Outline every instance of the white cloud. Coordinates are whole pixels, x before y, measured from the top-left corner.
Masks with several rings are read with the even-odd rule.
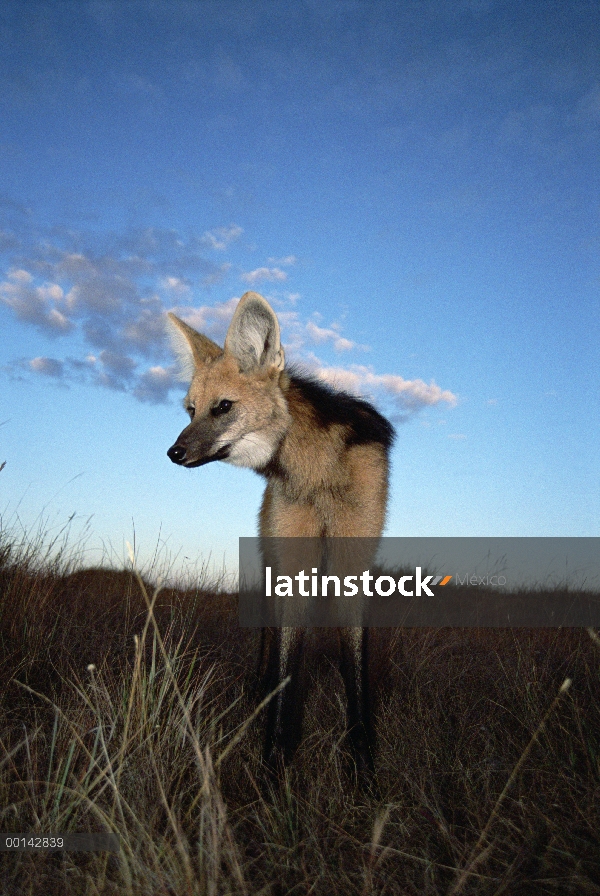
[[[137,284],[130,278],[108,273],[100,275],[82,279],[71,289],[66,298],[67,307],[73,314],[84,315],[89,313],[112,314],[119,312],[127,306],[135,305],[140,297]]]
[[[163,323],[164,307],[157,295],[147,299],[140,300],[136,308],[132,309],[129,319],[123,323],[119,334],[121,343],[130,351],[138,352],[147,357],[153,357],[164,343],[164,328]]]
[[[192,306],[192,297],[199,284],[223,278],[231,266],[227,261],[218,267],[201,256],[200,243],[216,248],[225,247],[243,232],[236,224],[184,240],[177,231],[152,228],[113,236],[101,244],[97,236],[63,231],[40,243],[38,233],[31,241],[29,259],[25,252],[0,285],[0,300],[21,320],[48,333],[59,334],[77,330],[85,342],[81,357],[62,360],[42,357],[16,363],[18,369],[66,381],[89,382],[135,395],[140,401],[164,402],[172,388],[179,388],[176,369],[165,336],[164,316],[168,306],[195,329],[222,345],[239,296],[211,305]],[[276,304],[287,357],[307,360],[316,375],[335,386],[360,394],[367,393],[389,398],[404,416],[426,406],[456,403],[456,396],[433,383],[406,379],[396,374],[376,374],[372,368],[358,365],[346,367],[327,366],[308,352],[310,344],[328,345],[338,352],[364,348],[342,334],[340,323],[325,325],[317,313],[306,320],[294,306],[299,294],[279,292],[275,284],[270,300]],[[242,273],[242,279],[251,286],[263,280],[278,284],[287,279],[286,267],[296,263],[295,255],[269,259],[270,265]]]
[[[311,340],[316,343],[323,343],[331,340],[336,351],[346,351],[356,348],[357,344],[346,338],[341,336],[337,330],[333,328],[322,328],[318,326],[313,322],[309,321],[306,326],[306,330]]]
[[[162,285],[164,289],[173,294],[178,295],[189,295],[191,291],[190,287],[190,283],[187,279],[174,276],[169,276],[162,279]]]
[[[228,300],[211,306],[205,305],[200,307],[186,306],[179,306],[169,309],[196,330],[223,344],[229,323],[239,301],[239,297],[233,297]]]
[[[369,367],[353,364],[349,369],[338,367],[316,366],[313,372],[318,377],[331,385],[357,394],[380,393],[389,395],[403,412],[413,412],[427,406],[434,406],[443,402],[455,407],[458,399],[450,390],[443,390],[433,381],[428,385],[421,379],[407,380],[396,374],[377,374]]]
[[[36,373],[59,379],[63,377],[64,373],[64,366],[63,362],[52,358],[44,357],[36,357],[29,362],[30,369]]]
[[[287,273],[280,268],[276,267],[271,268],[261,267],[252,271],[242,274],[242,280],[247,283],[253,285],[261,281],[267,281],[271,282],[280,281],[285,281],[287,278]]]
[[[51,329],[59,331],[66,332],[71,329],[73,326],[72,322],[59,311],[54,308],[47,313],[46,320]]]
[[[105,369],[109,371],[114,375],[126,380],[130,379],[136,366],[135,360],[127,355],[104,350],[99,354],[99,359]]]
[[[233,224],[229,227],[216,228],[214,231],[205,231],[200,241],[214,250],[223,251],[228,247],[230,243],[239,238],[243,232],[243,228],[237,225]]]
[[[168,398],[170,389],[174,387],[181,388],[181,384],[178,380],[178,372],[175,366],[166,368],[162,366],[158,365],[150,368],[140,377],[133,393],[138,400],[153,404],[158,404],[166,402]]]
[[[7,367],[15,374],[24,370],[69,381],[91,382],[107,388],[131,392],[144,401],[163,401],[177,381],[167,365],[171,360],[164,325],[165,308],[173,304],[180,306],[192,325],[222,341],[238,298],[211,307],[191,308],[195,288],[213,286],[224,278],[232,267],[228,261],[218,265],[207,259],[204,247],[225,248],[242,234],[242,227],[234,225],[205,232],[205,238],[193,236],[184,239],[176,230],[151,228],[104,235],[58,229],[42,241],[36,231],[28,241],[19,240],[20,259],[0,283],[0,302],[9,308],[20,321],[54,335],[78,330],[86,345],[80,358],[22,360]],[[154,365],[144,373],[143,358]]]
[[[33,277],[29,272],[23,269],[9,271],[8,279],[0,284],[0,301],[12,310],[20,320],[29,323],[50,334],[58,334],[67,332],[73,327],[73,323],[62,311],[54,306],[58,303],[62,303],[64,298],[63,290],[58,284],[48,283],[36,287],[32,285]]]
[[[277,266],[281,266],[285,267],[294,265],[297,261],[297,257],[294,255],[290,255],[280,258],[268,258],[269,263]]]
[[[14,269],[9,272],[8,277],[12,280],[17,283],[26,284],[30,283],[33,279],[30,273],[22,269]]]
[[[71,278],[81,277],[82,275],[89,276],[98,272],[91,260],[81,253],[65,253],[59,262],[56,269],[56,273],[60,276]]]
[[[95,380],[96,384],[115,391],[123,392],[127,391],[126,385],[121,378],[105,371],[101,371],[97,373]]]
[[[64,298],[64,294],[62,288],[57,284],[45,284],[37,288],[38,295],[45,301],[61,302]]]

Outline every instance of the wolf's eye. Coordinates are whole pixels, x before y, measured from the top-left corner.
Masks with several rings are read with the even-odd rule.
[[[231,400],[223,399],[217,406],[212,408],[211,411],[212,415],[216,417],[229,412],[232,406],[233,402]]]
[[[195,414],[195,408],[191,405],[186,408],[186,409],[191,419],[193,419]]]

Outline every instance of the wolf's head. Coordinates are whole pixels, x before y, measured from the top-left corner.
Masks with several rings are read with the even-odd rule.
[[[280,385],[280,377],[284,368],[284,353],[281,346],[279,326],[275,313],[263,297],[253,292],[248,292],[240,300],[227,333],[223,349],[207,337],[197,332],[173,314],[168,314],[177,350],[185,366],[191,373],[191,384],[183,403],[191,418],[191,423],[183,430],[167,453],[172,462],[188,467],[200,466],[215,460],[225,460],[235,465],[257,469],[263,468],[273,456],[290,422],[286,401]]]

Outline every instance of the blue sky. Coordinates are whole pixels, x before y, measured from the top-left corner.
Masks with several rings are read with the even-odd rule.
[[[0,8],[0,409],[2,518],[31,530],[39,519],[53,532],[75,513],[74,534],[89,519],[86,559],[120,563],[133,532],[143,560],[159,545],[182,567],[198,558],[235,567],[238,536],[254,534],[263,482],[255,474],[219,463],[188,472],[169,463],[165,452],[186,423],[174,363],[161,323],[169,308],[221,341],[238,298],[249,287],[265,295],[279,314],[288,358],[373,400],[397,424],[387,534],[414,536],[582,536],[599,534],[599,286],[600,7],[594,2],[333,2],[329,0],[31,2],[14,1]]]

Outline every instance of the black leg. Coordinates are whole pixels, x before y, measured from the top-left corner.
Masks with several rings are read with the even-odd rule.
[[[347,719],[348,737],[356,774],[361,784],[372,778],[374,771],[374,730],[372,722],[372,711],[369,688],[368,640],[369,633],[367,628],[346,628],[340,630],[341,670],[345,685],[347,700]]]
[[[263,699],[277,687],[288,676],[291,681],[270,700],[267,709],[267,721],[263,757],[266,764],[274,771],[282,764],[289,764],[300,742],[304,703],[304,685],[303,652],[305,636],[304,628],[286,628],[270,630],[268,654],[264,663],[264,671],[262,693]],[[263,644],[266,637],[263,631]]]

